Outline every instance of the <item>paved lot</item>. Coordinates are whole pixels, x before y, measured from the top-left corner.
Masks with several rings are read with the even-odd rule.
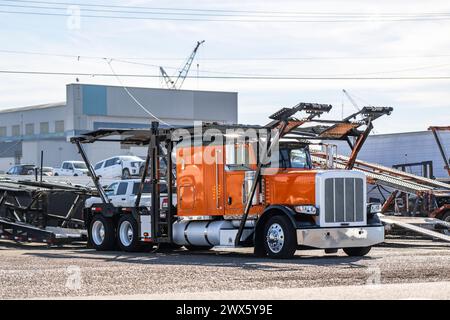
[[[328,256],[319,251],[298,251],[295,259],[280,261],[252,257],[250,249],[228,250],[220,249],[202,253],[193,253],[182,250],[170,252],[129,254],[118,252],[101,253],[75,246],[53,249],[38,245],[19,245],[8,242],[0,242],[0,298],[62,298],[66,297],[127,298],[160,298],[164,299],[181,298],[227,298],[246,299],[269,298],[273,299],[316,298],[436,298],[436,292],[441,292],[440,297],[449,299],[450,285],[450,245],[426,240],[408,240],[390,239],[384,244],[374,249],[367,258],[349,258],[342,252]]]

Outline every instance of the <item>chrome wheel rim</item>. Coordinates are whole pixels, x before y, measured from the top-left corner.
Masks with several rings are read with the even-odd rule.
[[[119,237],[122,244],[127,247],[131,245],[132,242],[134,237],[133,230],[131,223],[128,221],[123,221],[120,226],[119,231]]]
[[[282,227],[277,223],[273,223],[269,228],[267,232],[266,237],[267,244],[270,250],[274,253],[278,253],[283,249],[285,238],[284,233]]]
[[[105,236],[105,229],[104,224],[100,221],[98,220],[94,222],[92,228],[92,238],[93,242],[97,245],[101,245],[103,243]]]

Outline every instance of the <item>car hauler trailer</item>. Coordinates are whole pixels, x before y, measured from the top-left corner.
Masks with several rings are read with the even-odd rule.
[[[270,117],[272,121],[265,126],[206,124],[198,127],[180,128],[159,128],[157,122],[153,122],[150,130],[101,129],[71,138],[87,165],[102,202],[85,210],[84,215],[90,241],[96,250],[112,250],[117,242],[124,251],[135,251],[143,244],[176,244],[192,250],[223,246],[230,247],[253,246],[256,255],[277,258],[289,258],[300,248],[321,249],[331,253],[343,248],[348,255],[359,256],[367,254],[372,246],[384,241],[384,228],[376,214],[366,208],[366,180],[363,173],[350,170],[317,170],[313,168],[309,151],[309,140],[346,140],[352,148],[352,158],[356,156],[372,128],[372,122],[379,117],[391,113],[392,108],[380,107],[368,107],[342,120],[321,120],[319,116],[330,111],[331,105],[300,103],[294,107],[282,109]],[[149,147],[137,199],[133,208],[118,208],[110,203],[84,151],[83,145],[98,141],[115,142]],[[150,208],[138,206],[144,183],[152,183]],[[166,184],[168,206],[160,208],[160,184]],[[161,157],[167,165],[165,177],[160,174],[159,165]],[[173,200],[173,194],[177,194],[177,205]],[[293,117],[301,112],[302,118]]]
[[[58,245],[80,241],[86,241],[87,235],[81,215],[81,209],[85,199],[96,194],[95,190],[82,186],[71,185],[63,183],[54,183],[38,181],[16,181],[8,179],[0,180],[0,239],[10,240],[18,242],[42,242],[50,245]]]

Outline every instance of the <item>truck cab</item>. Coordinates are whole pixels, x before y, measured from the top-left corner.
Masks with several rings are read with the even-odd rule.
[[[314,168],[307,143],[280,143],[278,152],[279,157],[263,167],[260,181],[253,197],[248,219],[248,226],[256,226],[254,232],[255,245],[259,251],[270,256],[284,258],[292,256],[298,248],[321,249],[332,252],[342,248],[348,255],[364,255],[368,253],[371,246],[384,241],[384,228],[373,212],[367,212],[366,201],[366,178],[363,173],[351,170],[322,170]],[[256,157],[255,148],[249,143],[215,147],[213,151],[213,164],[202,164],[194,163],[193,159],[204,153],[207,146],[200,147],[182,148],[177,154],[177,179],[180,183],[177,187],[179,203],[177,213],[178,217],[209,216],[224,218],[223,227],[216,245],[233,246],[238,229],[229,230],[229,225],[237,225],[244,211],[249,191],[255,182],[256,164],[250,160]],[[175,239],[176,244],[185,245],[195,241],[200,245],[208,245],[214,241],[200,241],[193,230],[192,240],[189,236],[189,228],[183,220],[175,225],[176,230],[186,228],[184,233],[174,231],[174,235],[184,235]],[[252,228],[244,229],[243,238],[253,234]]]

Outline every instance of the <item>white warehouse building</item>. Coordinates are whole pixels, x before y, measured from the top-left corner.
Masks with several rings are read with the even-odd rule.
[[[64,160],[82,160],[75,147],[69,141],[70,137],[101,128],[149,128],[151,121],[156,121],[133,100],[135,99],[158,118],[172,126],[193,125],[195,121],[226,123],[238,123],[238,98],[236,92],[224,92],[138,88],[128,88],[128,93],[123,87],[83,84],[67,84],[66,91],[66,102],[48,104],[10,109],[0,110],[0,172],[5,171],[14,164],[40,164],[40,150],[44,150],[44,166],[59,167]],[[143,152],[141,148],[128,148],[117,143],[97,143],[94,147],[88,144],[85,150],[93,163],[111,156],[133,154]]]

